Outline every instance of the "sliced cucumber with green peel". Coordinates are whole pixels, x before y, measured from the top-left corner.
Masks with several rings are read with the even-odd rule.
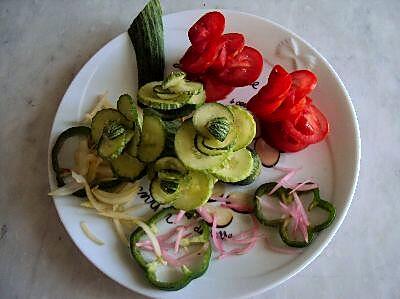
[[[169,194],[173,194],[176,192],[177,192],[179,186],[179,182],[174,180],[168,180],[160,179],[160,187],[165,193]]]
[[[163,180],[178,181],[184,178],[185,174],[182,173],[176,170],[168,169],[162,169],[164,170],[159,170],[157,173],[158,177]]]
[[[147,106],[153,108],[164,110],[168,110],[180,108],[188,102],[192,96],[187,94],[180,94],[172,99],[162,99],[155,93],[153,89],[156,85],[159,85],[163,82],[155,81],[146,84],[139,89],[138,94],[138,101]]]
[[[185,178],[180,184],[177,197],[173,203],[173,206],[177,209],[187,211],[193,210],[201,206],[208,201],[211,196],[213,188],[214,182],[212,176],[203,172],[197,171],[189,171],[188,175]]]
[[[164,48],[164,36],[162,16],[162,8],[160,2],[157,0],[150,0],[147,4],[134,20],[128,30],[128,34],[135,49],[138,75],[138,86],[140,87],[149,82],[157,80],[163,80],[165,63]]]
[[[228,134],[231,129],[232,124],[224,117],[218,117],[212,119],[207,123],[207,127],[209,134],[219,141],[222,142],[225,140]]]
[[[117,158],[111,161],[111,166],[114,172],[117,177],[124,178],[130,180],[136,180],[144,176],[146,168],[146,164],[140,161],[136,158],[124,153]]]
[[[225,106],[219,103],[207,103],[202,106],[196,110],[193,116],[193,124],[196,130],[202,135],[207,138],[214,139],[212,138],[216,138],[209,132],[208,125],[211,121],[217,118],[223,118],[231,125],[231,131],[234,121],[233,115],[231,111]]]
[[[119,123],[112,121],[114,122],[110,122],[105,128],[104,131],[103,135],[104,134],[110,139],[114,139],[126,132],[126,128],[122,125]]]
[[[195,141],[195,146],[197,150],[206,155],[211,156],[216,156],[220,155],[225,154],[230,150],[228,149],[219,149],[209,148],[204,145],[204,138],[202,135],[196,134]]]
[[[128,130],[118,136],[118,137],[111,139],[105,134],[104,133],[99,142],[97,149],[98,154],[103,158],[108,159],[115,159],[121,154],[128,143],[132,138],[134,134],[133,130]]]
[[[167,157],[169,156],[158,159],[155,163],[154,166],[155,171],[158,172],[162,170],[174,170],[184,175],[185,173],[186,175],[187,171],[185,167],[180,160],[174,157]]]
[[[204,104],[206,99],[206,95],[204,89],[203,89],[197,94],[193,95],[186,105],[191,104],[197,105],[196,106],[196,108],[198,108]]]
[[[124,115],[126,119],[128,119],[131,123],[131,128],[134,128],[134,126],[138,126],[140,130],[142,129],[143,119],[143,114],[140,108],[138,108],[136,104],[130,95],[126,94],[119,96],[119,98],[117,104],[117,108],[120,113]]]
[[[256,124],[254,119],[250,112],[243,108],[238,105],[229,105],[229,110],[233,113],[234,119],[234,124],[238,138],[234,148],[235,151],[239,150],[246,147],[251,143],[254,138],[256,134]]]
[[[160,185],[161,181],[159,178],[156,178],[151,181],[150,188],[150,193],[154,200],[161,204],[165,204],[173,202],[177,197],[179,187],[178,185],[178,190],[171,194],[167,193],[162,189],[161,184]]]
[[[232,153],[228,158],[221,166],[216,169],[212,170],[210,173],[220,180],[224,182],[237,182],[246,179],[250,174],[253,168],[253,161],[252,154],[247,149],[243,149]]]
[[[253,167],[251,172],[250,175],[243,180],[233,183],[236,185],[242,185],[240,186],[248,185],[254,182],[259,175],[260,175],[261,169],[261,161],[258,155],[254,150],[250,149],[248,150],[251,152],[253,160]]]
[[[130,127],[130,123],[128,119],[124,118],[126,117],[118,111],[114,109],[108,108],[110,109],[103,109],[98,112],[97,112],[92,121],[91,126],[91,135],[94,143],[97,144],[100,140],[103,133],[105,127],[112,122],[119,123],[125,126],[126,127]]]
[[[136,126],[134,130],[134,135],[131,140],[127,145],[125,149],[126,152],[130,155],[134,157],[136,157],[138,154],[138,149],[141,137],[141,130]]]
[[[160,155],[163,151],[165,147],[166,133],[165,127],[163,121],[158,117],[154,115],[146,115],[145,113],[143,123],[143,129],[140,142],[138,148],[138,157],[141,161],[146,162],[151,162],[156,160]]]
[[[175,85],[169,87],[169,90],[176,93],[185,93],[195,95],[199,94],[203,89],[203,85],[202,84],[198,82],[194,82],[186,80],[181,80]]]
[[[191,120],[186,120],[178,130],[175,137],[175,151],[177,155],[180,160],[187,168],[195,170],[202,170],[207,171],[217,167],[227,158],[227,154],[220,155],[216,156],[208,156],[204,154],[197,150],[194,143],[195,141],[196,131]]]
[[[186,76],[186,73],[181,71],[173,71],[165,78],[161,85],[162,88],[165,89],[169,89],[170,87],[178,85],[182,80],[183,82]]]
[[[204,138],[203,142],[202,142],[205,147],[211,149],[229,150],[233,149],[235,145],[237,140],[237,139],[241,137],[237,135],[236,130],[232,129],[231,129],[223,142],[221,142],[214,138]]]

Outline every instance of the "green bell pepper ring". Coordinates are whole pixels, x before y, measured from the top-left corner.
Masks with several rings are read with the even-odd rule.
[[[254,199],[255,203],[255,215],[259,222],[267,226],[276,227],[278,228],[279,234],[283,242],[289,246],[300,248],[308,246],[312,243],[315,238],[317,233],[329,227],[335,219],[336,211],[335,207],[330,203],[320,198],[319,188],[311,190],[313,193],[313,199],[308,208],[308,212],[315,208],[319,208],[329,213],[327,218],[323,223],[308,226],[307,230],[308,234],[308,242],[295,240],[291,239],[289,235],[288,228],[291,217],[273,219],[269,219],[263,214],[260,200],[257,198],[269,193],[274,188],[277,183],[271,182],[259,186],[255,193]],[[282,202],[289,205],[293,200],[293,195],[290,193],[291,189],[281,187],[271,195],[278,198]],[[299,194],[305,193],[311,191],[305,191],[303,192],[299,192]]]
[[[182,277],[175,281],[168,282],[158,280],[156,272],[157,268],[160,264],[160,261],[156,260],[148,263],[143,256],[140,248],[136,246],[137,241],[138,243],[145,233],[142,228],[138,228],[131,234],[130,241],[130,247],[131,253],[134,259],[145,272],[146,273],[146,277],[151,284],[160,289],[169,291],[173,291],[181,289],[191,282],[193,280],[203,275],[208,268],[211,257],[211,252],[212,252],[210,240],[209,241],[210,232],[209,228],[205,221],[201,220],[200,223],[201,234],[195,237],[185,238],[180,241],[183,246],[188,246],[192,244],[206,244],[207,247],[202,256],[202,260],[197,270],[190,269],[185,265],[181,267],[182,273]],[[156,226],[157,223],[167,218],[169,214],[177,214],[179,211],[171,207],[170,208],[166,208],[155,214],[151,219],[147,221],[147,224],[152,227]]]

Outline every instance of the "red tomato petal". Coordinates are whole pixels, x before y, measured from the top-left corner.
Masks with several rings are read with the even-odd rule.
[[[233,91],[234,87],[225,84],[220,81],[214,76],[211,74],[206,74],[202,76],[201,77],[201,81],[203,82],[206,94],[206,101],[209,102],[213,102],[224,99],[225,97]]]
[[[329,126],[328,122],[326,118],[323,114],[318,108],[311,104],[310,106],[306,107],[300,115],[296,119],[290,120],[286,120],[282,122],[282,128],[285,132],[287,134],[294,139],[300,142],[311,144],[320,142],[325,138],[329,131]]]
[[[221,81],[229,85],[237,87],[242,86],[246,86],[254,82],[258,78],[261,73],[263,65],[263,60],[262,56],[259,51],[251,47],[245,46],[241,53],[237,55],[234,59],[228,60],[224,69],[216,75]]]
[[[198,52],[202,52],[204,49],[204,41],[206,40],[213,39],[217,38],[222,35],[225,27],[225,17],[220,12],[215,11],[204,14],[189,30],[188,35],[189,39],[195,48]]]
[[[269,144],[279,150],[285,152],[296,152],[306,148],[309,144],[302,142],[298,141],[292,138],[287,134],[285,132],[282,128],[281,123],[262,123],[262,135],[264,140]]]
[[[214,62],[223,44],[220,39],[214,39],[209,41],[206,48],[203,52],[199,54],[196,49],[192,46],[188,49],[180,61],[181,69],[186,72],[193,74],[201,74],[205,72]]]
[[[243,50],[244,46],[244,35],[237,33],[228,33],[221,36],[224,44],[217,58],[214,63],[210,68],[214,71],[218,72],[223,70],[227,60],[233,59],[236,56]]]
[[[299,70],[291,73],[290,74],[291,78],[292,76],[293,87],[295,91],[295,95],[296,99],[300,99],[306,96],[307,95],[316,87],[317,83],[317,78],[315,74],[310,71],[306,70]]]

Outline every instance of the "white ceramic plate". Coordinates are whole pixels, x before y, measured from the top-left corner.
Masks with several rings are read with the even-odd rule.
[[[264,244],[261,240],[251,253],[243,256],[232,257],[225,260],[213,260],[206,274],[178,292],[166,292],[155,289],[145,279],[143,273],[132,260],[127,250],[119,241],[110,222],[94,215],[86,209],[79,207],[79,200],[73,197],[55,198],[55,204],[61,220],[72,239],[86,257],[97,267],[114,280],[134,291],[153,297],[178,298],[203,298],[207,296],[214,298],[228,298],[255,295],[273,287],[286,280],[307,266],[327,245],[341,224],[349,208],[356,184],[359,169],[360,149],[360,140],[356,116],[348,94],[340,79],[325,59],[314,49],[296,35],[278,25],[259,17],[232,11],[222,11],[226,18],[226,32],[239,32],[245,35],[247,44],[260,50],[265,58],[274,64],[280,64],[289,70],[295,69],[295,64],[313,64],[312,70],[317,74],[319,80],[318,85],[312,95],[315,103],[326,114],[331,126],[329,137],[323,142],[309,147],[305,150],[295,154],[282,155],[279,165],[292,167],[303,166],[296,178],[299,181],[312,176],[320,184],[323,197],[333,202],[337,210],[337,217],[333,224],[319,235],[315,241],[299,255],[285,255],[274,253],[266,249]],[[109,98],[115,102],[120,94],[127,93],[135,95],[137,88],[137,79],[135,54],[127,33],[123,33],[108,43],[93,56],[74,79],[67,91],[60,105],[55,118],[50,139],[50,148],[59,134],[73,123],[82,119],[85,112],[93,106],[98,95],[108,91]],[[206,10],[192,10],[164,16],[166,63],[168,72],[172,69],[172,65],[177,62],[188,46],[187,30]],[[247,101],[257,90],[250,86],[237,89],[225,100]],[[91,242],[82,232],[79,224],[82,220],[86,221],[94,233],[106,242],[104,246],[99,246]],[[262,175],[248,189],[253,190],[263,182],[278,178],[281,173],[264,168]],[[275,54],[280,43],[291,38],[294,45],[285,57],[279,57]],[[267,61],[258,88],[264,84],[271,68]],[[55,182],[49,159],[50,188],[55,188]],[[224,229],[229,232],[239,230],[240,222]],[[292,50],[296,54],[296,58],[290,57]]]

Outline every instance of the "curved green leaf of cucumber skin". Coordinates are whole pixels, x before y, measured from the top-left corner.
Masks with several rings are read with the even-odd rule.
[[[202,233],[207,241],[208,245],[207,250],[203,254],[201,266],[197,271],[184,271],[181,279],[171,282],[163,282],[158,280],[154,268],[149,267],[149,263],[147,263],[142,254],[140,249],[135,245],[144,234],[143,229],[139,227],[130,235],[130,250],[133,258],[146,273],[146,277],[152,285],[162,290],[173,291],[181,289],[191,282],[193,280],[203,275],[207,271],[211,257],[211,245],[209,239],[210,231],[206,223],[202,220],[200,224],[203,231]],[[153,216],[147,223],[149,226],[154,225],[165,218],[170,214],[177,214],[179,211],[171,207],[162,210]]]
[[[212,119],[207,123],[207,125],[208,133],[221,142],[223,142],[227,136],[231,128],[231,124],[229,122],[226,118],[227,117],[219,117]]]

